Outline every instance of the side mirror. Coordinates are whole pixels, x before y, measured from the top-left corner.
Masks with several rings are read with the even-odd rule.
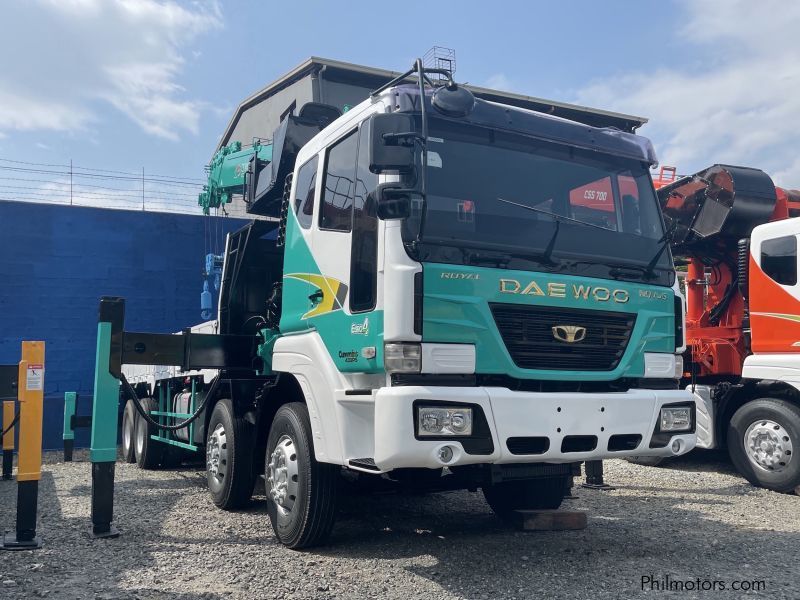
[[[375,114],[370,119],[370,142],[369,151],[370,171],[374,173],[382,173],[388,171],[394,171],[405,173],[412,171],[415,165],[414,139],[416,135],[415,121],[410,115],[397,113]]]
[[[383,220],[398,219],[403,219],[409,217],[411,213],[411,195],[410,190],[398,187],[398,183],[385,183],[379,185],[374,193],[377,200],[376,205],[376,211],[378,218]]]

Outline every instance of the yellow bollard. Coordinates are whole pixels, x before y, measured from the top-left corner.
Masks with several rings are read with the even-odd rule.
[[[2,466],[2,479],[8,480],[12,479],[13,458],[15,434],[15,427],[13,424],[15,416],[15,400],[5,400],[3,403],[3,415],[2,426],[5,433],[2,438],[3,461]]]
[[[41,541],[36,535],[36,528],[38,497],[38,484],[41,476],[43,399],[44,391],[44,362],[45,344],[41,341],[27,341],[22,343],[22,359],[19,365],[18,396],[20,414],[19,423],[19,441],[17,483],[18,487],[16,532],[4,535],[2,548],[12,550],[34,549],[41,546]]]

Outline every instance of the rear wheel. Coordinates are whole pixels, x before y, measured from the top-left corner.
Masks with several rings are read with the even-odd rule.
[[[122,442],[122,450],[123,460],[127,463],[136,463],[135,444],[135,435],[136,413],[132,400],[127,400],[123,413],[121,430]]]
[[[800,407],[786,400],[770,398],[761,398],[747,403],[738,409],[731,419],[728,427],[727,438],[728,451],[733,462],[739,472],[754,485],[780,492],[792,492],[800,483],[800,460],[794,456],[794,452],[800,452]]]
[[[135,458],[139,467],[143,469],[155,469],[161,464],[165,446],[161,443],[151,439],[151,435],[156,435],[158,432],[157,428],[147,422],[141,415],[137,414],[135,425],[135,439],[134,443],[135,451]],[[154,398],[149,397],[141,400],[142,407],[148,414],[157,410],[158,404]]]
[[[307,548],[324,542],[330,534],[335,521],[340,468],[334,465],[317,462],[314,456],[313,439],[307,407],[301,403],[289,403],[279,408],[273,420],[268,439],[265,463],[266,487],[268,499],[268,511],[272,527],[278,540],[287,547],[295,549]]]
[[[228,510],[240,508],[248,503],[254,487],[253,474],[253,456],[255,449],[255,427],[243,418],[236,415],[231,400],[223,399],[216,403],[209,423],[206,447],[206,465],[208,486],[214,503],[219,507]]]
[[[570,478],[561,476],[529,480],[504,482],[483,487],[484,498],[497,516],[507,523],[514,523],[515,511],[524,510],[558,509],[569,488]]]

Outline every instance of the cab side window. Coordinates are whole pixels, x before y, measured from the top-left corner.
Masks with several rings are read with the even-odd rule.
[[[351,231],[352,211],[355,186],[354,182],[356,162],[357,142],[357,136],[355,130],[328,149],[325,171],[319,225],[321,229],[341,231]]]
[[[314,157],[302,165],[298,171],[294,202],[294,211],[301,226],[306,230],[310,227],[312,220],[315,190],[316,177],[318,164],[318,156]]]
[[[782,285],[797,285],[797,236],[785,236],[761,242],[761,268],[770,278]]]

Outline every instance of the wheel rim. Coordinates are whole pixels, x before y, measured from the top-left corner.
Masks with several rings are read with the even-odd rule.
[[[123,426],[122,430],[123,442],[123,447],[126,453],[131,447],[131,440],[132,436],[131,429],[131,424],[129,416],[127,410],[123,416]]]
[[[225,427],[220,423],[216,427],[211,434],[208,441],[206,453],[207,457],[207,469],[209,485],[214,492],[218,491],[223,487],[228,468],[228,451]]]
[[[295,445],[292,439],[287,435],[283,435],[278,441],[267,466],[267,488],[269,496],[275,504],[280,515],[285,516],[291,512],[297,499],[299,486],[298,481],[299,470]]]
[[[751,424],[747,429],[744,436],[744,445],[749,460],[755,467],[768,472],[780,472],[787,468],[793,457],[793,446],[791,438],[785,428],[775,421],[763,419]]]

